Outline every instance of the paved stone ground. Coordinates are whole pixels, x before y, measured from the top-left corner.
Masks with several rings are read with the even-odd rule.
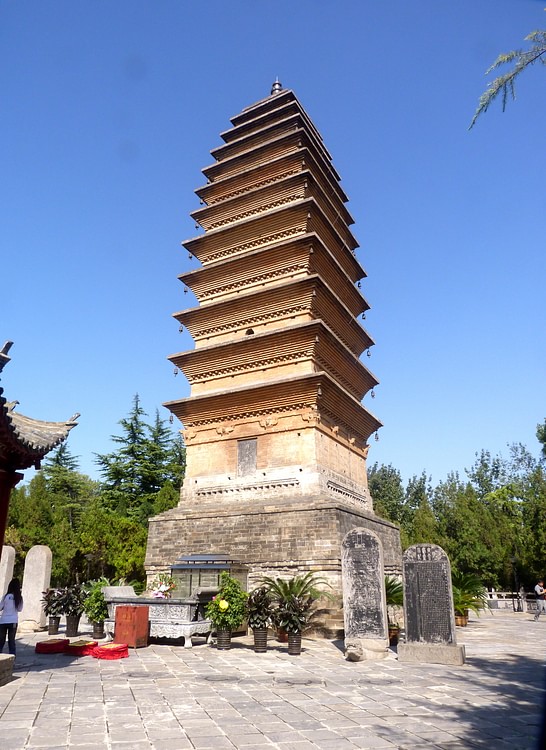
[[[237,639],[229,652],[202,644],[190,649],[159,644],[130,652],[130,657],[116,662],[61,655],[35,655],[34,642],[48,638],[47,634],[20,635],[14,680],[0,689],[0,749],[25,750],[44,748],[51,750],[233,750],[312,750],[395,749],[459,750],[477,748],[521,750],[537,749],[542,717],[546,617],[535,623],[530,615],[507,612],[473,618],[466,629],[457,628],[458,641],[466,645],[467,663],[464,667],[400,664],[393,651],[385,661],[370,663],[346,663],[338,643],[305,639],[302,656],[289,657],[285,646],[273,641],[267,654],[254,654],[249,638]]]

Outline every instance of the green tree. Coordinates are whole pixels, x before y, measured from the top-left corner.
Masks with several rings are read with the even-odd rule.
[[[33,478],[28,485],[15,489],[12,493],[8,517],[8,525],[13,526],[18,530],[25,552],[32,546],[38,544],[48,544],[50,533],[53,523],[53,510],[51,504],[51,498],[43,472],[38,472]]]
[[[373,502],[375,512],[380,516],[395,523],[401,523],[403,513],[404,499],[404,490],[401,476],[399,471],[390,464],[387,466],[378,464],[376,461],[368,470],[368,486]]]
[[[438,544],[443,547],[443,540],[439,531],[439,526],[430,503],[427,497],[423,497],[420,502],[413,516],[410,537],[410,544],[427,543]]]
[[[541,451],[542,449],[542,457],[546,459],[546,418],[543,423],[537,425],[536,435],[538,440],[542,446]]]
[[[135,520],[121,516],[115,512],[102,506],[98,499],[88,506],[82,517],[79,538],[79,557],[86,565],[86,579],[105,577],[112,579],[122,578],[144,580],[144,562],[147,534],[145,527]]]
[[[78,460],[70,454],[66,443],[62,443],[60,447],[45,460],[42,472],[46,481],[46,486],[51,498],[51,504],[58,519],[66,517],[70,529],[74,531],[77,526],[82,510],[96,493],[98,489],[98,484],[78,471]]]
[[[499,55],[495,61],[486,72],[486,75],[505,65],[514,63],[512,69],[494,79],[480,98],[469,128],[470,129],[474,126],[479,116],[487,110],[494,100],[501,95],[502,101],[502,108],[504,112],[509,97],[515,100],[515,80],[522,72],[535,63],[546,64],[546,31],[538,30],[528,35],[524,40],[530,44],[529,49],[524,50],[520,49]]]
[[[149,517],[154,511],[158,495],[165,484],[170,483],[175,489],[179,487],[182,479],[184,467],[184,450],[180,438],[175,438],[157,412],[153,426],[144,421],[146,414],[141,406],[138,394],[133,399],[133,406],[127,418],[120,420],[122,434],[111,436],[118,449],[108,454],[100,454],[95,457],[103,478],[101,495],[104,505],[118,514],[135,520],[142,524],[146,524]],[[161,502],[166,501],[163,495]]]

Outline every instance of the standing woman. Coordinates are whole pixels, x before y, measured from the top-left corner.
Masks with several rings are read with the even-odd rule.
[[[8,640],[8,647],[9,653],[15,656],[16,652],[15,638],[18,622],[18,613],[23,609],[23,600],[19,580],[15,577],[10,583],[6,593],[0,602],[0,653],[2,652],[7,634]]]

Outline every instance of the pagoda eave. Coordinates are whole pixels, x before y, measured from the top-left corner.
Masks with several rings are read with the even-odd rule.
[[[262,418],[268,415],[292,413],[301,413],[303,419],[320,429],[321,425],[326,429],[325,417],[329,426],[341,425],[346,433],[355,435],[358,440],[365,442],[382,426],[381,422],[352,396],[338,385],[327,373],[320,372],[309,375],[281,379],[274,382],[225,390],[163,403],[184,425],[186,429],[197,429],[221,423]]]
[[[236,341],[230,341],[174,354],[167,359],[182,370],[192,386],[196,384],[203,388],[206,383],[212,391],[217,381],[240,377],[250,378],[254,374],[254,381],[271,379],[279,367],[307,367],[309,371],[324,370],[340,382],[346,390],[359,400],[371,389],[379,384],[376,378],[323,321],[316,320],[291,326],[279,331],[268,332]]]

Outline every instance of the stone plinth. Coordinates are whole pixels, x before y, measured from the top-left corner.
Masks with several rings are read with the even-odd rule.
[[[399,643],[397,649],[398,658],[400,662],[411,663],[427,663],[460,666],[465,664],[465,645],[447,644],[407,643]]]

